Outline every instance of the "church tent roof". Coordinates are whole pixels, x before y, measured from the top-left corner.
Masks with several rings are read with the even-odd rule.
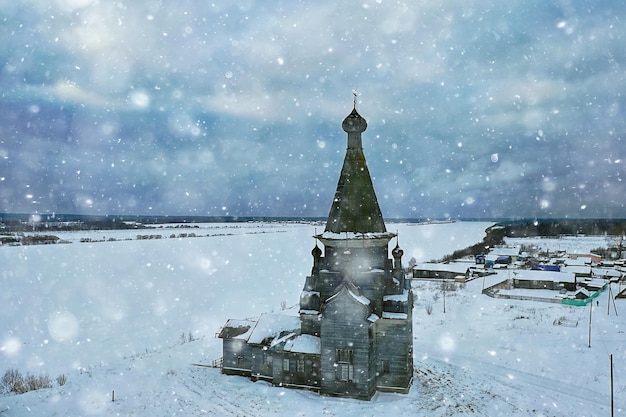
[[[348,145],[337,187],[326,225],[325,232],[338,233],[352,232],[357,233],[382,233],[386,232],[384,221],[378,202],[364,154],[361,142],[361,133],[367,128],[367,123],[354,108],[351,114],[347,116],[342,125],[348,136]]]

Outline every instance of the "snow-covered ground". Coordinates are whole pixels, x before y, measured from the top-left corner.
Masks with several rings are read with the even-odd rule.
[[[321,397],[311,392],[285,389],[239,377],[221,375],[218,369],[191,365],[208,364],[221,356],[221,341],[214,336],[227,319],[255,317],[264,312],[281,310],[281,304],[296,306],[304,280],[312,265],[313,234],[324,229],[322,224],[244,224],[204,225],[199,229],[169,229],[125,232],[117,231],[79,232],[59,235],[73,244],[0,248],[0,374],[10,367],[29,373],[67,374],[66,385],[19,395],[0,396],[0,416],[77,416],[81,415],[132,416],[324,416],[426,415],[431,416],[477,415],[486,416],[609,416],[609,355],[613,354],[614,368],[615,415],[626,415],[626,339],[624,319],[626,302],[617,300],[618,317],[612,309],[607,315],[607,292],[599,296],[600,308],[594,305],[589,345],[589,309],[536,302],[493,299],[481,294],[483,279],[474,280],[445,295],[445,314],[440,286],[432,282],[415,282],[415,380],[409,395],[377,394],[371,402]],[[389,231],[398,231],[405,264],[413,257],[420,262],[435,259],[480,241],[489,223],[464,222],[432,225],[388,224]],[[136,240],[138,234],[162,234],[164,239]],[[173,233],[196,233],[196,238],[168,238]],[[485,286],[503,279],[504,275],[487,277]],[[569,326],[555,326],[554,321],[567,316]],[[94,243],[79,243],[83,236],[105,241]]]
[[[606,236],[564,236],[559,238],[555,237],[538,237],[530,239],[526,238],[505,238],[506,244],[512,246],[525,244],[528,245],[529,243],[535,246],[538,251],[543,252],[548,251],[552,253],[559,251],[564,251],[571,254],[589,254],[592,249],[601,248],[606,248],[609,242]]]

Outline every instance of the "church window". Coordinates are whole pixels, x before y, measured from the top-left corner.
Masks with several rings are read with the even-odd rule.
[[[350,364],[339,364],[339,370],[338,379],[341,381],[345,381],[349,382],[353,380],[354,374],[354,366]]]
[[[343,381],[352,381],[354,377],[353,352],[353,350],[349,349],[337,349],[336,354],[336,360],[338,368],[337,376],[338,380]]]
[[[353,350],[349,349],[337,349],[337,357],[336,361],[339,363],[347,363],[352,364],[353,362]]]
[[[380,374],[386,374],[390,372],[390,364],[388,360],[382,360],[380,363]]]

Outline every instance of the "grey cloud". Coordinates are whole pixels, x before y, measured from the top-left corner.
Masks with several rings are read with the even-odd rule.
[[[270,215],[327,215],[345,149],[345,136],[339,124],[351,109],[351,89],[360,90],[359,109],[370,125],[364,135],[365,150],[384,214],[394,217],[580,217],[624,217],[624,106],[622,92],[625,82],[624,11],[612,2],[557,1],[471,2],[456,0],[412,3],[377,1],[314,4],[286,1],[263,4],[248,1],[227,6],[191,1],[168,3],[147,0],[128,3],[63,0],[48,3],[0,1],[0,56],[3,64],[0,70],[0,210],[45,212]]]

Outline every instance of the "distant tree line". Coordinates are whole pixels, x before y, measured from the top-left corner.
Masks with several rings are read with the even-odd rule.
[[[486,234],[482,241],[466,248],[457,250],[451,254],[443,257],[441,261],[447,262],[462,258],[486,253],[490,247],[494,247],[503,244],[506,236],[506,229],[499,225],[495,225],[484,230]]]
[[[56,236],[52,235],[29,235],[18,234],[12,235],[0,236],[0,245],[28,245],[51,244],[56,244],[60,242],[60,238]]]
[[[43,221],[37,222],[13,220],[5,220],[0,223],[0,231],[13,233],[20,232],[70,231],[91,230],[128,230],[146,228],[144,224],[136,222],[131,222],[121,221],[117,219],[106,218],[98,219],[89,219],[77,221],[71,221],[67,222],[59,221]]]
[[[458,250],[442,258],[444,262],[485,253],[487,252],[487,248],[502,245],[505,237],[556,237],[566,235],[604,235],[608,237],[609,252],[615,252],[617,258],[621,258],[621,254],[626,248],[626,220],[595,219],[595,220],[566,219],[564,220],[553,220],[519,221],[499,223],[487,229],[485,238],[481,242],[463,249]]]
[[[505,229],[505,235],[509,237],[557,237],[563,235],[599,235],[618,236],[626,234],[626,220],[598,219],[566,219],[562,220],[544,220],[502,223],[498,224]]]

